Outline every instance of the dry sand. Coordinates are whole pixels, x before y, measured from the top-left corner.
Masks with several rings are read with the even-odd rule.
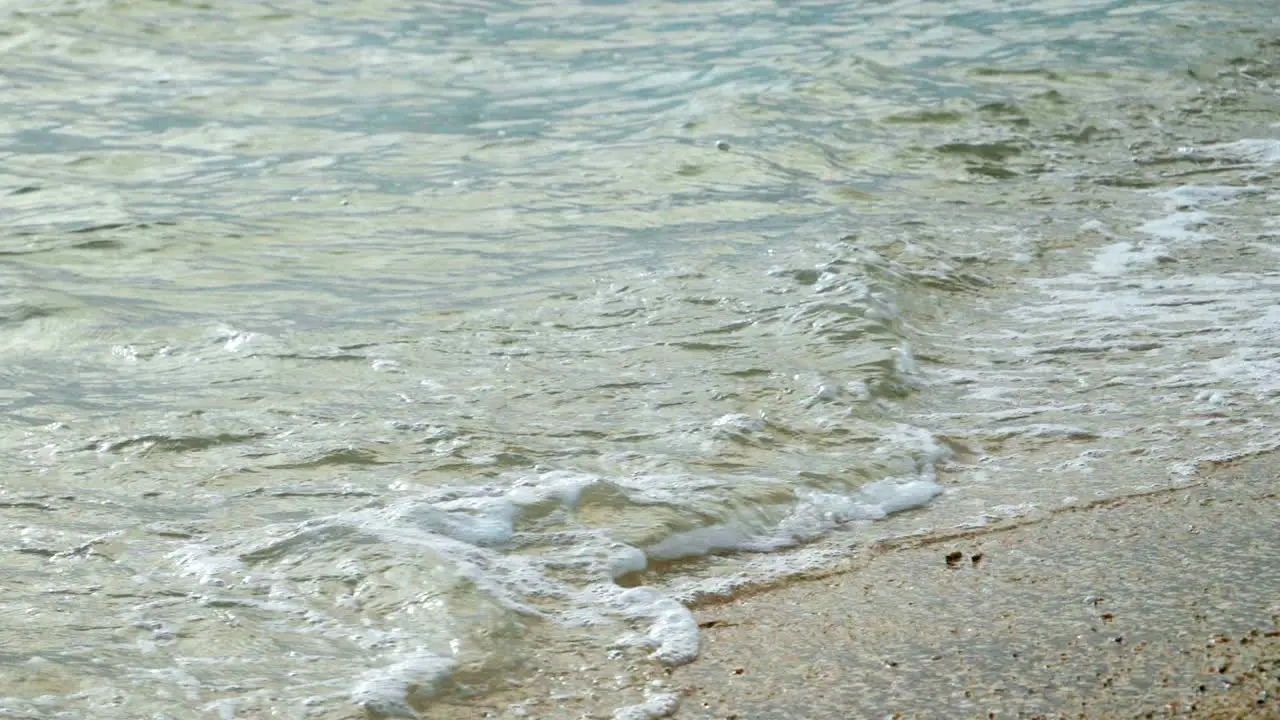
[[[681,698],[676,717],[691,720],[842,720],[860,718],[1126,718],[1131,717],[1280,718],[1280,460],[1273,454],[1206,470],[1192,485],[1062,510],[1037,519],[1013,521],[970,532],[926,536],[870,545],[824,576],[795,580],[695,609],[704,630],[701,658],[673,671],[639,661],[624,672],[590,648],[536,658],[534,676],[522,687],[480,699],[436,702],[425,712],[428,717],[610,718],[618,705],[636,701],[648,682]]]

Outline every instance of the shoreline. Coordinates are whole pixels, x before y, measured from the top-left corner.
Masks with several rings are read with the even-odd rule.
[[[894,548],[872,550],[825,577],[796,583],[699,610],[699,622],[717,621],[707,632],[699,662],[673,672],[673,681],[693,687],[678,718],[809,718],[895,717],[912,718],[1006,717],[1083,718],[1159,716],[1280,718],[1280,499],[1276,483],[1280,459],[1272,454],[1206,470],[1190,484],[1086,504],[1003,526],[898,542]]]
[[[1280,718],[1280,453],[1272,452],[1204,469],[1190,483],[1058,509],[1038,517],[1012,519],[991,525],[869,543],[829,570],[805,574],[692,606],[703,633],[699,659],[680,668],[663,668],[645,657],[611,662],[593,642],[540,653],[529,662],[530,678],[506,690],[476,698],[440,698],[421,713],[426,718],[676,718],[692,720],[846,720],[854,718],[1111,718],[1119,717]]]

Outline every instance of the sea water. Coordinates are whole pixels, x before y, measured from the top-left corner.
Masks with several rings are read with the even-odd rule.
[[[1280,30],[1270,2],[1027,0],[1020,2],[394,2],[17,0],[0,7],[0,544],[0,716],[22,718],[409,717],[529,680],[523,660],[536,650],[576,643],[604,656],[678,665],[696,659],[700,638],[689,604],[826,564],[863,539],[962,526],[1183,482],[1201,466],[1280,446]],[[658,688],[620,716],[657,717],[675,706]]]

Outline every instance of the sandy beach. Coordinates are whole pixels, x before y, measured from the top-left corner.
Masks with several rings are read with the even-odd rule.
[[[595,651],[540,656],[528,683],[482,700],[440,702],[426,710],[429,717],[660,718],[678,701],[673,717],[697,720],[839,720],[853,718],[1126,718],[1131,717],[1280,718],[1280,496],[1275,481],[1280,465],[1275,454],[1209,468],[1188,485],[1063,509],[1039,518],[1014,520],[977,530],[927,535],[869,545],[830,571],[695,608],[704,635],[699,660],[672,670],[637,661],[622,674]],[[615,708],[640,702],[626,715]]]

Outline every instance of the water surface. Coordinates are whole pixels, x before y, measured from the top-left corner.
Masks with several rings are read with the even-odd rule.
[[[972,523],[1182,481],[1199,465],[1278,446],[1280,189],[1279,34],[1269,2],[1026,0],[1017,3],[823,2],[330,3],[284,2],[9,2],[0,13],[0,546],[6,560],[0,611],[0,714],[15,717],[361,717],[365,712],[410,715],[519,680],[530,652],[586,635],[598,652],[679,664],[696,654],[697,629],[681,604],[824,562],[832,541]]]

